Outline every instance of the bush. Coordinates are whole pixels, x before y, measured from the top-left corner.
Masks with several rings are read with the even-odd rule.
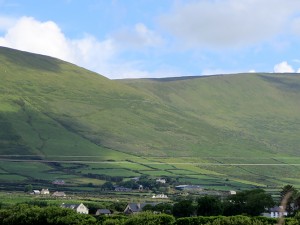
[[[150,212],[143,212],[136,215],[131,216],[124,224],[125,225],[171,225],[175,224],[175,219],[173,216],[164,214],[154,214]]]

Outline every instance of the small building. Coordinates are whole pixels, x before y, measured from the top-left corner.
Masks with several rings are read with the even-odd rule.
[[[142,212],[143,208],[147,205],[155,206],[156,205],[160,203],[129,203],[126,207],[124,211],[125,214],[135,214],[141,212]]]
[[[140,177],[133,177],[135,178],[132,178],[130,179],[136,182],[139,181]]]
[[[165,184],[166,182],[166,180],[162,178],[156,179],[156,182],[159,183]]]
[[[68,208],[73,210],[77,212],[78,213],[83,214],[87,214],[89,213],[89,209],[82,203],[78,204],[66,204],[64,203],[60,206],[63,208]]]
[[[232,190],[230,190],[229,193],[231,195],[236,195],[236,191]]]
[[[268,211],[268,212],[263,213],[263,216],[271,218],[280,218],[288,215],[288,213],[284,210],[283,206],[275,206],[277,207],[270,208]]]
[[[183,191],[201,191],[204,189],[199,185],[179,185],[175,187],[175,189]]]
[[[118,192],[131,192],[132,190],[132,188],[128,188],[120,186],[121,187],[115,187],[115,191]]]
[[[42,195],[49,195],[50,193],[48,189],[42,189],[40,193]]]
[[[66,197],[66,194],[63,192],[62,192],[57,191],[53,193],[52,196],[55,197]]]
[[[108,209],[99,209],[96,211],[96,215],[107,215],[105,216],[111,215],[111,211]]]
[[[32,194],[37,195],[41,194],[40,193],[40,191],[38,190],[34,190],[33,189]]]
[[[156,194],[158,195],[153,195],[152,198],[159,199],[166,199],[169,197],[167,195],[161,194]]]
[[[63,180],[55,180],[51,183],[53,184],[58,185],[65,185],[65,181]]]

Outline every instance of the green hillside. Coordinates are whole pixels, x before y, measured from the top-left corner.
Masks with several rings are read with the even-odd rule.
[[[133,177],[145,174],[158,177],[167,176],[176,178],[182,183],[196,183],[218,188],[244,188],[252,186],[266,186],[277,187],[287,182],[300,187],[298,175],[300,163],[299,149],[300,143],[300,74],[243,74],[220,76],[154,79],[110,80],[100,75],[54,58],[4,48],[0,48],[0,169],[0,181],[5,185],[16,182],[50,182],[56,179],[64,179],[73,185],[92,183],[97,185],[102,183],[101,176],[112,176]]]

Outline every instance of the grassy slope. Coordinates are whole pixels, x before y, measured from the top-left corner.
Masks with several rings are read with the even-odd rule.
[[[272,154],[273,156],[288,155],[299,156],[298,149],[300,145],[300,139],[298,138],[300,134],[300,75],[296,74],[239,74],[241,75],[207,77],[179,80],[174,79],[140,80],[125,80],[124,82],[140,90],[146,91],[164,100],[165,103],[179,112],[188,115],[187,120],[194,124],[198,122],[203,125],[203,132],[197,132],[196,128],[188,129],[201,143],[197,143],[198,153],[207,149],[220,156],[225,156],[222,151],[226,152],[226,156],[245,156],[252,153],[256,154],[259,150],[259,156]]]
[[[123,173],[128,175],[149,174],[179,176],[187,173],[189,179],[208,177],[207,183],[216,183],[216,178],[231,176],[234,180],[247,179],[251,182],[258,182],[264,184],[266,179],[270,179],[269,183],[274,184],[278,181],[274,174],[263,176],[260,171],[256,171],[251,168],[188,165],[174,164],[172,169],[164,167],[160,164],[152,164],[159,162],[165,163],[188,162],[199,163],[203,162],[232,163],[239,161],[257,163],[257,156],[266,158],[298,156],[299,136],[300,132],[299,75],[277,75],[259,74],[209,77],[192,79],[154,80],[133,80],[113,81],[86,70],[53,58],[0,48],[0,125],[0,154],[37,155],[42,158],[62,160],[62,156],[73,156],[67,159],[83,159],[78,156],[92,156],[86,160],[129,160],[134,163],[114,164],[113,168],[105,167],[105,174],[113,175]],[[296,168],[280,170],[293,181]],[[3,166],[3,177],[12,176],[17,176],[14,170],[9,170]],[[98,170],[90,166],[82,173],[101,173],[102,169]],[[33,176],[24,170],[23,176]],[[78,178],[71,178],[79,180],[81,175],[73,171]],[[18,166],[26,168],[26,163]],[[237,159],[225,157],[244,157]],[[49,179],[54,179],[52,174]]]

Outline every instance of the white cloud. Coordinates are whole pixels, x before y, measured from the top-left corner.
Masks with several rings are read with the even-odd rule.
[[[213,1],[209,0],[201,0],[199,1],[183,1],[175,6],[173,10],[168,14],[160,17],[160,21],[161,25],[174,35],[188,43],[190,47],[196,46],[213,47],[217,48],[222,47],[227,47],[240,46],[252,44],[267,40],[273,37],[289,28],[289,23],[292,16],[300,10],[300,1],[294,0],[218,0]]]
[[[280,63],[275,65],[274,68],[274,72],[277,73],[293,73],[296,71],[291,67],[293,66],[289,65],[286,61],[284,61]]]
[[[146,47],[156,47],[162,44],[163,43],[163,39],[155,32],[146,27],[147,26],[142,23],[137,23],[132,30],[132,28],[130,28],[122,29],[122,30],[116,33],[113,37],[116,41],[126,45],[128,47],[133,47],[137,48]]]
[[[41,22],[31,17],[23,17],[12,23],[4,23],[9,25],[4,36],[0,37],[0,46],[8,47],[30,52],[51,56],[76,64],[104,75],[110,78],[130,78],[153,77],[164,77],[174,75],[180,75],[179,73],[168,69],[161,69],[151,72],[144,70],[142,61],[120,61],[118,56],[121,52],[121,45],[115,38],[108,38],[100,41],[93,36],[86,34],[82,39],[71,39],[67,38],[58,25],[52,21]],[[134,29],[134,34],[128,36],[128,41],[136,42],[138,46],[153,46],[161,44],[161,39],[152,31],[142,24],[137,24]],[[118,40],[123,43],[127,40]],[[1,17],[0,19],[0,27],[1,25]]]
[[[4,37],[0,37],[0,45],[26,51],[43,54],[60,58],[61,59],[73,62],[74,61],[71,54],[71,50],[68,41],[63,34],[58,26],[54,22],[50,21],[44,22],[40,22],[30,17],[22,17],[10,28],[8,30]]]

